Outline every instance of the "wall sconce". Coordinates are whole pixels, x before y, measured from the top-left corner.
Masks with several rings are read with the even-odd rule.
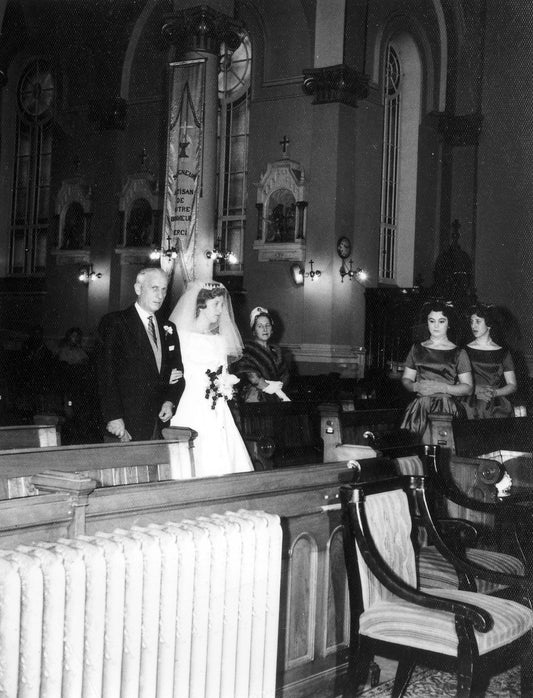
[[[368,280],[368,275],[366,271],[360,267],[353,269],[353,261],[354,260],[350,259],[347,266],[344,260],[341,266],[339,272],[341,276],[341,281],[344,281],[345,276],[349,276],[348,277],[351,282],[354,277],[359,283]]]
[[[309,261],[310,267],[310,271],[306,273],[305,272],[305,277],[309,277],[312,281],[314,281],[320,277],[322,272],[319,270],[314,270],[313,264],[314,265],[313,259]]]
[[[319,269],[314,269],[314,260],[309,260],[310,269],[309,273],[304,271],[304,266],[297,262],[291,264],[290,268],[290,272],[293,283],[297,286],[303,285],[305,278],[310,278],[312,282],[320,277],[322,273]]]
[[[91,264],[80,266],[79,271],[78,280],[83,283],[87,284],[91,281],[102,278],[102,273],[98,273],[94,271],[92,263]]]
[[[166,239],[167,240],[167,244],[166,248],[161,247],[161,249],[154,249],[150,254],[150,259],[155,261],[165,256],[169,260],[173,260],[177,258],[178,254],[178,250],[171,243],[171,237],[169,234]]]
[[[304,267],[298,262],[293,262],[290,267],[290,273],[293,283],[297,286],[303,285],[304,281]]]
[[[205,251],[205,256],[209,259],[213,259],[215,264],[221,262],[222,260],[226,261],[230,264],[237,264],[238,260],[237,256],[230,250],[226,250],[222,248],[221,239],[217,238],[214,249]]]

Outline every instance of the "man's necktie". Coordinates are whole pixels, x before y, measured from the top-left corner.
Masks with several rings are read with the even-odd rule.
[[[153,316],[149,316],[148,319],[148,327],[149,333],[154,342],[155,346],[157,346],[158,345],[157,340],[157,336],[153,320]]]

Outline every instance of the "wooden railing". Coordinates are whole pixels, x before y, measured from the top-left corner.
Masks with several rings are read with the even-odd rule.
[[[185,442],[166,441],[56,448],[32,449],[0,453],[0,472],[4,478],[30,477],[38,495],[0,501],[0,547],[7,548],[40,540],[54,541],[61,537],[146,525],[241,509],[259,509],[280,515],[283,529],[283,563],[278,648],[277,696],[296,698],[313,695],[326,697],[339,695],[346,664],[349,639],[349,618],[338,494],[339,476],[346,468],[346,463],[294,467],[272,471],[245,473],[205,479],[174,479],[100,487],[88,473],[107,472],[117,469],[169,468],[174,448],[189,449]],[[176,477],[172,470],[159,473]]]

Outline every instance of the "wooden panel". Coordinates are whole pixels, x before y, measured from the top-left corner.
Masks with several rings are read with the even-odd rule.
[[[289,553],[288,584],[287,625],[285,668],[290,669],[313,660],[314,654],[316,623],[318,551],[316,541],[307,534],[301,534],[292,544]]]
[[[0,427],[0,450],[40,447],[49,447],[59,445],[59,440],[58,433],[54,425],[16,425]]]
[[[324,590],[326,597],[327,620],[322,645],[324,655],[334,653],[340,649],[345,648],[349,643],[349,603],[346,568],[344,560],[343,539],[342,527],[337,527],[331,535],[327,551],[326,578],[324,585]]]
[[[278,646],[281,660],[278,664],[277,695],[289,698],[317,698],[335,694],[346,668],[348,642],[345,595],[342,589],[345,575],[341,561],[342,549],[339,536],[340,512],[336,507],[339,475],[345,470],[345,464],[338,463],[261,472],[227,475],[223,477],[123,485],[86,491],[72,513],[72,499],[67,495],[45,494],[13,500],[0,501],[0,547],[10,547],[20,541],[51,540],[66,535],[71,526],[68,518],[86,512],[79,531],[89,534],[151,523],[161,523],[242,508],[263,510],[280,515],[283,529],[283,574],[281,584],[281,604]],[[100,464],[105,462],[104,453],[117,455],[116,446],[104,444],[100,449],[67,447],[65,451],[73,463],[89,460],[94,452]],[[152,449],[140,442],[140,453],[133,449],[119,449],[123,463],[125,450],[138,463],[142,451],[150,462],[162,458],[162,443],[152,442]],[[34,471],[40,468],[36,462],[29,462],[27,452],[22,463]],[[87,479],[77,481],[81,491],[87,484]],[[51,463],[46,458],[46,470]]]

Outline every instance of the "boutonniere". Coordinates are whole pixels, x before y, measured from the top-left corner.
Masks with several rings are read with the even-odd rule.
[[[163,325],[163,327],[165,334],[165,339],[170,335],[174,334],[173,333],[173,327],[169,325]]]

